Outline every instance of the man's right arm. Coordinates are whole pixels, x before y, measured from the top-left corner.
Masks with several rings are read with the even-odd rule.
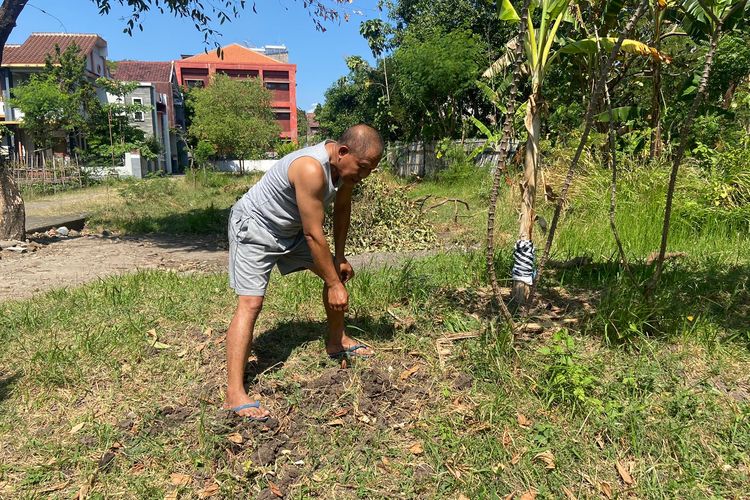
[[[348,307],[348,294],[336,270],[330,249],[323,230],[324,216],[324,204],[323,199],[326,181],[320,164],[315,159],[303,157],[295,161],[290,167],[289,178],[295,188],[297,205],[300,213],[303,231],[312,255],[315,266],[328,287],[328,302],[332,309],[346,311]]]

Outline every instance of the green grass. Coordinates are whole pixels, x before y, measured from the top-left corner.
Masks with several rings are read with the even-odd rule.
[[[742,498],[750,488],[750,255],[748,237],[720,216],[691,226],[678,210],[670,249],[688,255],[667,265],[659,292],[647,301],[615,262],[607,218],[606,176],[592,170],[579,180],[555,245],[555,259],[588,254],[591,263],[570,268],[551,266],[541,292],[551,311],[579,321],[566,330],[558,320],[538,336],[521,335],[515,342],[492,314],[482,250],[456,250],[378,270],[361,270],[351,285],[350,333],[375,346],[379,356],[343,371],[323,356],[324,321],[319,280],[308,273],[272,278],[246,380],[277,418],[266,427],[229,418],[219,408],[223,400],[224,335],[235,305],[224,274],[192,275],[145,270],[0,306],[0,498],[71,498],[84,486],[93,497],[160,498],[174,492],[187,499],[212,489],[224,498],[273,498],[272,483],[290,498],[493,498],[535,490],[541,498],[623,496],[646,498]],[[199,221],[179,199],[207,208],[228,206],[243,180],[232,178],[222,186],[194,188],[184,180],[172,187],[150,179],[125,193],[134,201],[107,220],[129,230],[187,231]],[[618,222],[639,280],[649,277],[645,256],[657,247],[663,171],[624,175]],[[462,249],[482,243],[487,175],[482,178],[427,181],[411,186],[410,197],[457,197],[468,201],[475,217],[453,221],[454,207],[442,206],[430,212],[436,228]],[[505,186],[499,203],[497,273],[507,275],[516,220],[512,190]],[[687,174],[679,192],[678,209],[686,208],[701,180]],[[185,484],[173,484],[174,473],[186,475]]]
[[[243,176],[198,171],[179,178],[158,178],[136,181],[124,182],[117,190],[117,198],[114,204],[99,207],[89,222],[90,226],[100,226],[112,231],[133,234],[153,233],[182,235],[197,234],[225,236],[229,208],[239,198],[259,179],[259,173]]]
[[[265,310],[257,328],[256,357],[249,366],[249,383],[279,418],[279,425],[266,432],[256,426],[227,419],[221,411],[223,372],[223,336],[234,302],[223,275],[190,276],[161,272],[142,272],[0,306],[0,365],[4,367],[0,392],[1,484],[5,496],[32,497],[41,490],[69,482],[52,496],[69,497],[93,476],[93,495],[158,498],[174,490],[169,474],[180,472],[192,478],[180,491],[189,497],[216,481],[225,497],[257,495],[272,481],[296,499],[314,495],[377,498],[429,496],[483,498],[536,489],[542,496],[560,497],[564,486],[579,496],[596,496],[598,487],[645,497],[733,497],[747,490],[750,434],[749,355],[746,344],[724,338],[722,342],[704,343],[691,326],[670,337],[641,337],[627,349],[607,346],[596,332],[547,335],[511,347],[502,329],[472,311],[482,311],[484,275],[481,253],[452,253],[377,271],[362,271],[352,284],[350,331],[376,346],[380,357],[342,372],[322,357],[323,311],[319,303],[320,285],[312,275],[274,276]],[[457,332],[474,332],[477,337],[448,343],[448,351],[438,355],[436,341]],[[630,470],[636,484],[625,486],[615,469],[617,462]],[[99,471],[98,463],[107,450],[115,450],[113,463]],[[551,451],[556,468],[546,469],[538,454]],[[724,328],[716,318],[708,315],[700,328]],[[417,364],[421,369],[403,381],[400,374]],[[151,329],[167,347],[155,349]],[[234,432],[244,436],[241,445],[228,440]],[[519,413],[530,421],[521,427]]]

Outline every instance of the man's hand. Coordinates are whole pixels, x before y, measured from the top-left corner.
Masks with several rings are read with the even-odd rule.
[[[344,283],[338,283],[329,287],[327,293],[328,297],[327,297],[329,306],[336,311],[348,311],[349,294],[343,284]]]
[[[346,283],[354,277],[354,272],[352,267],[348,261],[344,258],[340,259],[336,259],[335,262],[337,272],[342,283]]]

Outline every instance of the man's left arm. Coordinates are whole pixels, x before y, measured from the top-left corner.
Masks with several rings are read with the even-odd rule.
[[[347,261],[345,255],[345,246],[349,228],[350,227],[353,184],[343,183],[339,188],[334,203],[333,226],[336,267],[343,283],[352,278],[354,274],[352,267]]]

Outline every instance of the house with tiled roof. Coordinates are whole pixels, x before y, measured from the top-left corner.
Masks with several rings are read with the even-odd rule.
[[[80,54],[86,57],[86,74],[93,81],[100,77],[109,76],[107,64],[107,42],[97,34],[33,33],[21,44],[8,44],[4,46],[2,62],[0,66],[0,123],[6,126],[13,132],[13,136],[7,138],[5,146],[10,154],[18,158],[25,158],[34,153],[33,145],[18,127],[23,114],[20,110],[9,106],[8,102],[12,88],[23,82],[27,81],[32,74],[41,72],[44,68],[47,56],[54,55],[56,45],[63,52],[74,43],[80,50]],[[62,141],[53,149],[56,154],[66,154],[69,146]],[[100,98],[104,98],[103,93]]]
[[[138,86],[134,91],[125,96],[126,104],[141,104],[148,107],[150,111],[135,113],[133,125],[145,132],[147,136],[154,136],[160,142],[162,151],[157,164],[150,169],[164,170],[168,173],[178,172],[187,161],[177,130],[185,130],[185,120],[182,95],[176,78],[173,62],[161,62],[124,60],[113,63],[112,78],[127,82],[137,82]],[[108,94],[108,101],[113,102],[119,98]]]
[[[188,88],[209,85],[212,78],[217,73],[240,79],[251,78],[259,78],[272,95],[272,106],[276,120],[281,129],[280,138],[297,141],[296,74],[296,65],[287,63],[288,52],[284,46],[267,46],[261,49],[252,49],[236,43],[224,47],[219,51],[210,51],[190,56],[185,55],[182,59],[175,61],[175,70],[178,83]]]

